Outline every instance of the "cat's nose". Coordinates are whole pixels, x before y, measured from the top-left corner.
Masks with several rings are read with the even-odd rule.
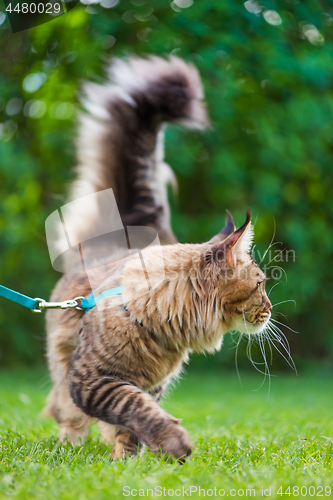
[[[265,294],[264,293],[263,300],[263,304],[265,312],[270,312],[272,309],[272,305],[267,295]]]

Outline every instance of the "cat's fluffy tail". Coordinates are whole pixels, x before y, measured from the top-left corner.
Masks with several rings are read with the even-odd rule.
[[[170,225],[167,195],[167,185],[173,178],[172,170],[163,160],[163,123],[176,123],[188,127],[203,128],[208,124],[208,120],[203,99],[203,92],[199,74],[195,67],[174,56],[167,59],[152,56],[147,58],[132,57],[126,60],[115,59],[108,70],[109,82],[104,85],[89,83],[85,84],[82,102],[87,112],[81,114],[77,144],[78,165],[76,169],[77,177],[71,187],[71,199],[76,199],[89,194],[109,188],[113,189],[122,220],[124,225],[149,225],[157,229],[163,242],[168,243],[175,241]],[[78,241],[84,241],[84,232],[94,224],[94,211],[88,205],[82,208],[86,213],[73,213],[70,220],[71,231],[76,233]]]

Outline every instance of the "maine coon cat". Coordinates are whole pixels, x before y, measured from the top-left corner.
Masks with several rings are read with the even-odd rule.
[[[177,244],[170,226],[166,186],[172,178],[171,168],[163,161],[163,124],[167,122],[202,128],[208,123],[199,74],[194,67],[175,57],[164,59],[156,57],[142,58],[133,57],[126,61],[116,60],[109,69],[109,81],[106,85],[86,84],[84,103],[87,113],[81,115],[77,148],[78,159],[77,178],[72,187],[72,199],[112,187],[124,226],[150,226],[156,229],[163,243],[162,254],[157,254],[156,246],[151,246],[144,256],[156,273],[163,270],[164,278],[157,286],[144,290],[145,279],[138,254],[122,259],[122,249],[109,248],[109,252],[119,252],[119,260],[94,269],[88,278],[86,273],[66,274],[59,281],[52,295],[52,302],[89,294],[93,288],[95,295],[113,287],[122,286],[125,295],[104,298],[99,308],[94,307],[86,313],[78,310],[57,311],[49,310],[47,314],[47,351],[53,386],[45,413],[53,416],[60,426],[60,438],[74,442],[86,436],[92,419],[97,419],[103,438],[114,443],[112,458],[135,455],[144,443],[154,452],[162,452],[182,461],[191,453],[192,446],[187,432],[179,425],[179,421],[160,407],[159,402],[167,385],[178,374],[191,352],[213,351],[221,347],[223,335],[232,329],[251,334],[260,333],[268,323],[272,306],[265,292],[265,275],[249,255],[253,234],[249,210],[243,227],[236,229],[230,214],[223,230],[209,241],[201,244]],[[80,214],[73,211],[70,220],[71,229],[83,242],[85,233],[96,222],[93,207],[85,206]]]

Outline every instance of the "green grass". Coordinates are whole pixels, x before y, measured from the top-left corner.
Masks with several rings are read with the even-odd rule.
[[[302,499],[320,495],[327,499],[325,487],[333,485],[333,405],[331,380],[314,376],[279,376],[273,379],[270,396],[267,402],[267,385],[254,392],[262,380],[254,375],[243,374],[243,390],[234,374],[202,372],[188,375],[173,389],[162,405],[176,417],[181,417],[196,446],[195,452],[184,466],[168,463],[146,450],[141,460],[134,459],[109,463],[110,449],[100,442],[97,427],[93,427],[87,440],[80,446],[63,445],[57,441],[57,427],[52,420],[39,416],[49,385],[46,375],[40,372],[0,372],[0,497],[27,499],[106,499],[123,498],[123,486],[138,490],[161,486],[167,490],[157,490],[153,498],[172,498],[170,487],[182,498],[184,486],[190,498],[190,486],[206,489],[205,499],[215,488],[225,490],[225,495],[240,498],[243,490],[255,488],[256,497],[262,496],[262,487],[271,489],[271,498],[289,498],[276,494],[280,487],[284,491],[290,486],[304,487]],[[192,491],[191,498],[199,498],[198,492]]]

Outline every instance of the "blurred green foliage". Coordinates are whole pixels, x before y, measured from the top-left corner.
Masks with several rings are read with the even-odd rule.
[[[173,200],[173,226],[181,242],[205,241],[220,229],[224,221],[225,208],[231,210],[238,224],[243,222],[247,208],[251,207],[255,224],[258,259],[270,243],[276,225],[275,240],[284,243],[273,247],[264,260],[263,265],[276,256],[274,250],[294,250],[296,261],[278,262],[288,274],[271,293],[273,304],[293,298],[297,302],[282,304],[275,308],[288,314],[288,325],[301,333],[288,335],[292,351],[298,361],[315,358],[327,363],[333,360],[332,311],[332,235],[333,197],[332,173],[333,149],[333,3],[317,0],[236,1],[162,0],[102,0],[100,4],[81,4],[60,18],[30,30],[12,34],[8,21],[0,14],[0,224],[0,283],[32,296],[48,297],[59,276],[51,267],[44,235],[44,221],[49,214],[65,202],[66,184],[73,176],[75,123],[80,85],[83,80],[103,81],[104,67],[111,56],[123,56],[129,53],[173,53],[196,64],[202,75],[212,127],[203,133],[169,129],[166,140],[166,159],[173,166],[179,181],[179,197]],[[37,363],[42,359],[44,347],[43,317],[0,299],[0,327],[1,365],[19,362]],[[215,360],[229,362],[233,354],[222,353]],[[240,348],[240,359],[245,355],[245,348]],[[277,281],[268,281],[268,290]],[[0,0],[0,11],[6,11]]]

